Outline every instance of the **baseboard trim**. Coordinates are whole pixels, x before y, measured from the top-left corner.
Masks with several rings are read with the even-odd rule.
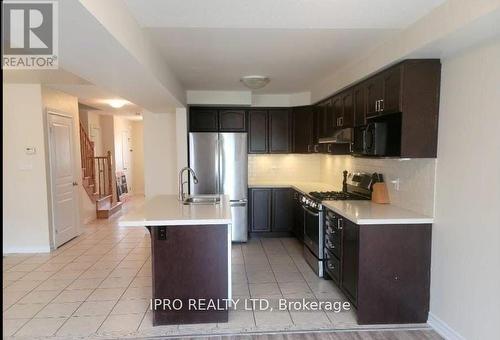
[[[30,247],[5,247],[4,245],[3,251],[3,255],[10,254],[32,253],[49,253],[51,250],[50,246]]]
[[[457,332],[454,330],[447,324],[442,320],[437,317],[433,314],[429,312],[428,319],[428,325],[432,327],[437,333],[447,340],[467,340]]]

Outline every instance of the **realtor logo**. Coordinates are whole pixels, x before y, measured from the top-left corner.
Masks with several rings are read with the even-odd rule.
[[[58,65],[58,31],[57,2],[53,1],[11,1],[2,2],[2,67],[5,69],[56,69]]]

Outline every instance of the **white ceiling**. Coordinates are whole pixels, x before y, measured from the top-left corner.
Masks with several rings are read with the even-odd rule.
[[[271,78],[271,83],[257,93],[292,93],[309,90],[311,84],[338,67],[348,63],[351,59],[375,46],[395,33],[395,30],[333,30],[265,29],[216,29],[154,28],[147,30],[165,57],[169,65],[185,88],[189,90],[243,90],[247,88],[238,81],[243,75],[264,75]]]
[[[209,1],[189,0],[124,0],[131,13],[159,48],[169,66],[186,90],[240,90],[247,89],[238,81],[242,76],[255,74],[269,76],[272,82],[258,93],[289,93],[307,91],[313,83],[379,45],[429,12],[444,0],[269,0],[213,0]]]
[[[51,88],[61,91],[73,96],[77,97],[79,102],[81,103],[100,110],[99,114],[106,114],[136,117],[138,113],[143,113],[144,109],[130,102],[121,108],[117,109],[110,107],[108,101],[114,99],[123,99],[115,94],[91,83],[82,78],[60,68],[56,70],[3,70],[3,81],[6,83],[39,83]]]
[[[147,0],[124,0],[139,23],[144,27],[231,28],[300,28],[304,29],[317,28],[339,29],[346,28],[404,28],[411,24],[437,6],[445,2],[445,0]]]

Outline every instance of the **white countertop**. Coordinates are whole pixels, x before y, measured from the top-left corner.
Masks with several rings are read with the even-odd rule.
[[[124,227],[157,226],[180,225],[200,225],[231,224],[231,214],[228,196],[221,196],[221,200],[219,204],[213,205],[184,205],[178,199],[177,195],[159,195],[145,201],[143,205],[139,206],[130,212],[121,217],[118,222],[119,226]]]
[[[275,181],[258,181],[250,180],[248,186],[250,188],[285,188],[290,187],[303,193],[306,194],[313,191],[332,191],[339,190],[339,188],[333,185],[320,182],[311,182],[295,181],[291,182],[289,181],[285,182]]]
[[[339,214],[353,222],[359,225],[394,224],[433,224],[433,218],[425,215],[389,204],[379,204],[368,201],[347,200],[345,201],[323,201],[322,204],[327,208]]]
[[[322,204],[326,207],[359,225],[396,224],[429,224],[433,223],[433,218],[425,215],[390,204],[379,204],[369,201],[349,200],[347,201],[322,201]],[[270,188],[289,187],[306,194],[313,191],[331,191],[340,190],[339,187],[329,184],[318,182],[290,182],[258,181],[250,180],[248,186],[251,188]]]

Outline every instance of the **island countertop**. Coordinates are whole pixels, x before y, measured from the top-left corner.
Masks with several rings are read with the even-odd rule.
[[[208,225],[231,224],[231,211],[228,197],[224,195],[221,196],[221,200],[219,204],[207,205],[185,205],[179,201],[177,195],[158,195],[146,200],[144,204],[127,213],[118,220],[119,227],[163,226],[176,225]]]

